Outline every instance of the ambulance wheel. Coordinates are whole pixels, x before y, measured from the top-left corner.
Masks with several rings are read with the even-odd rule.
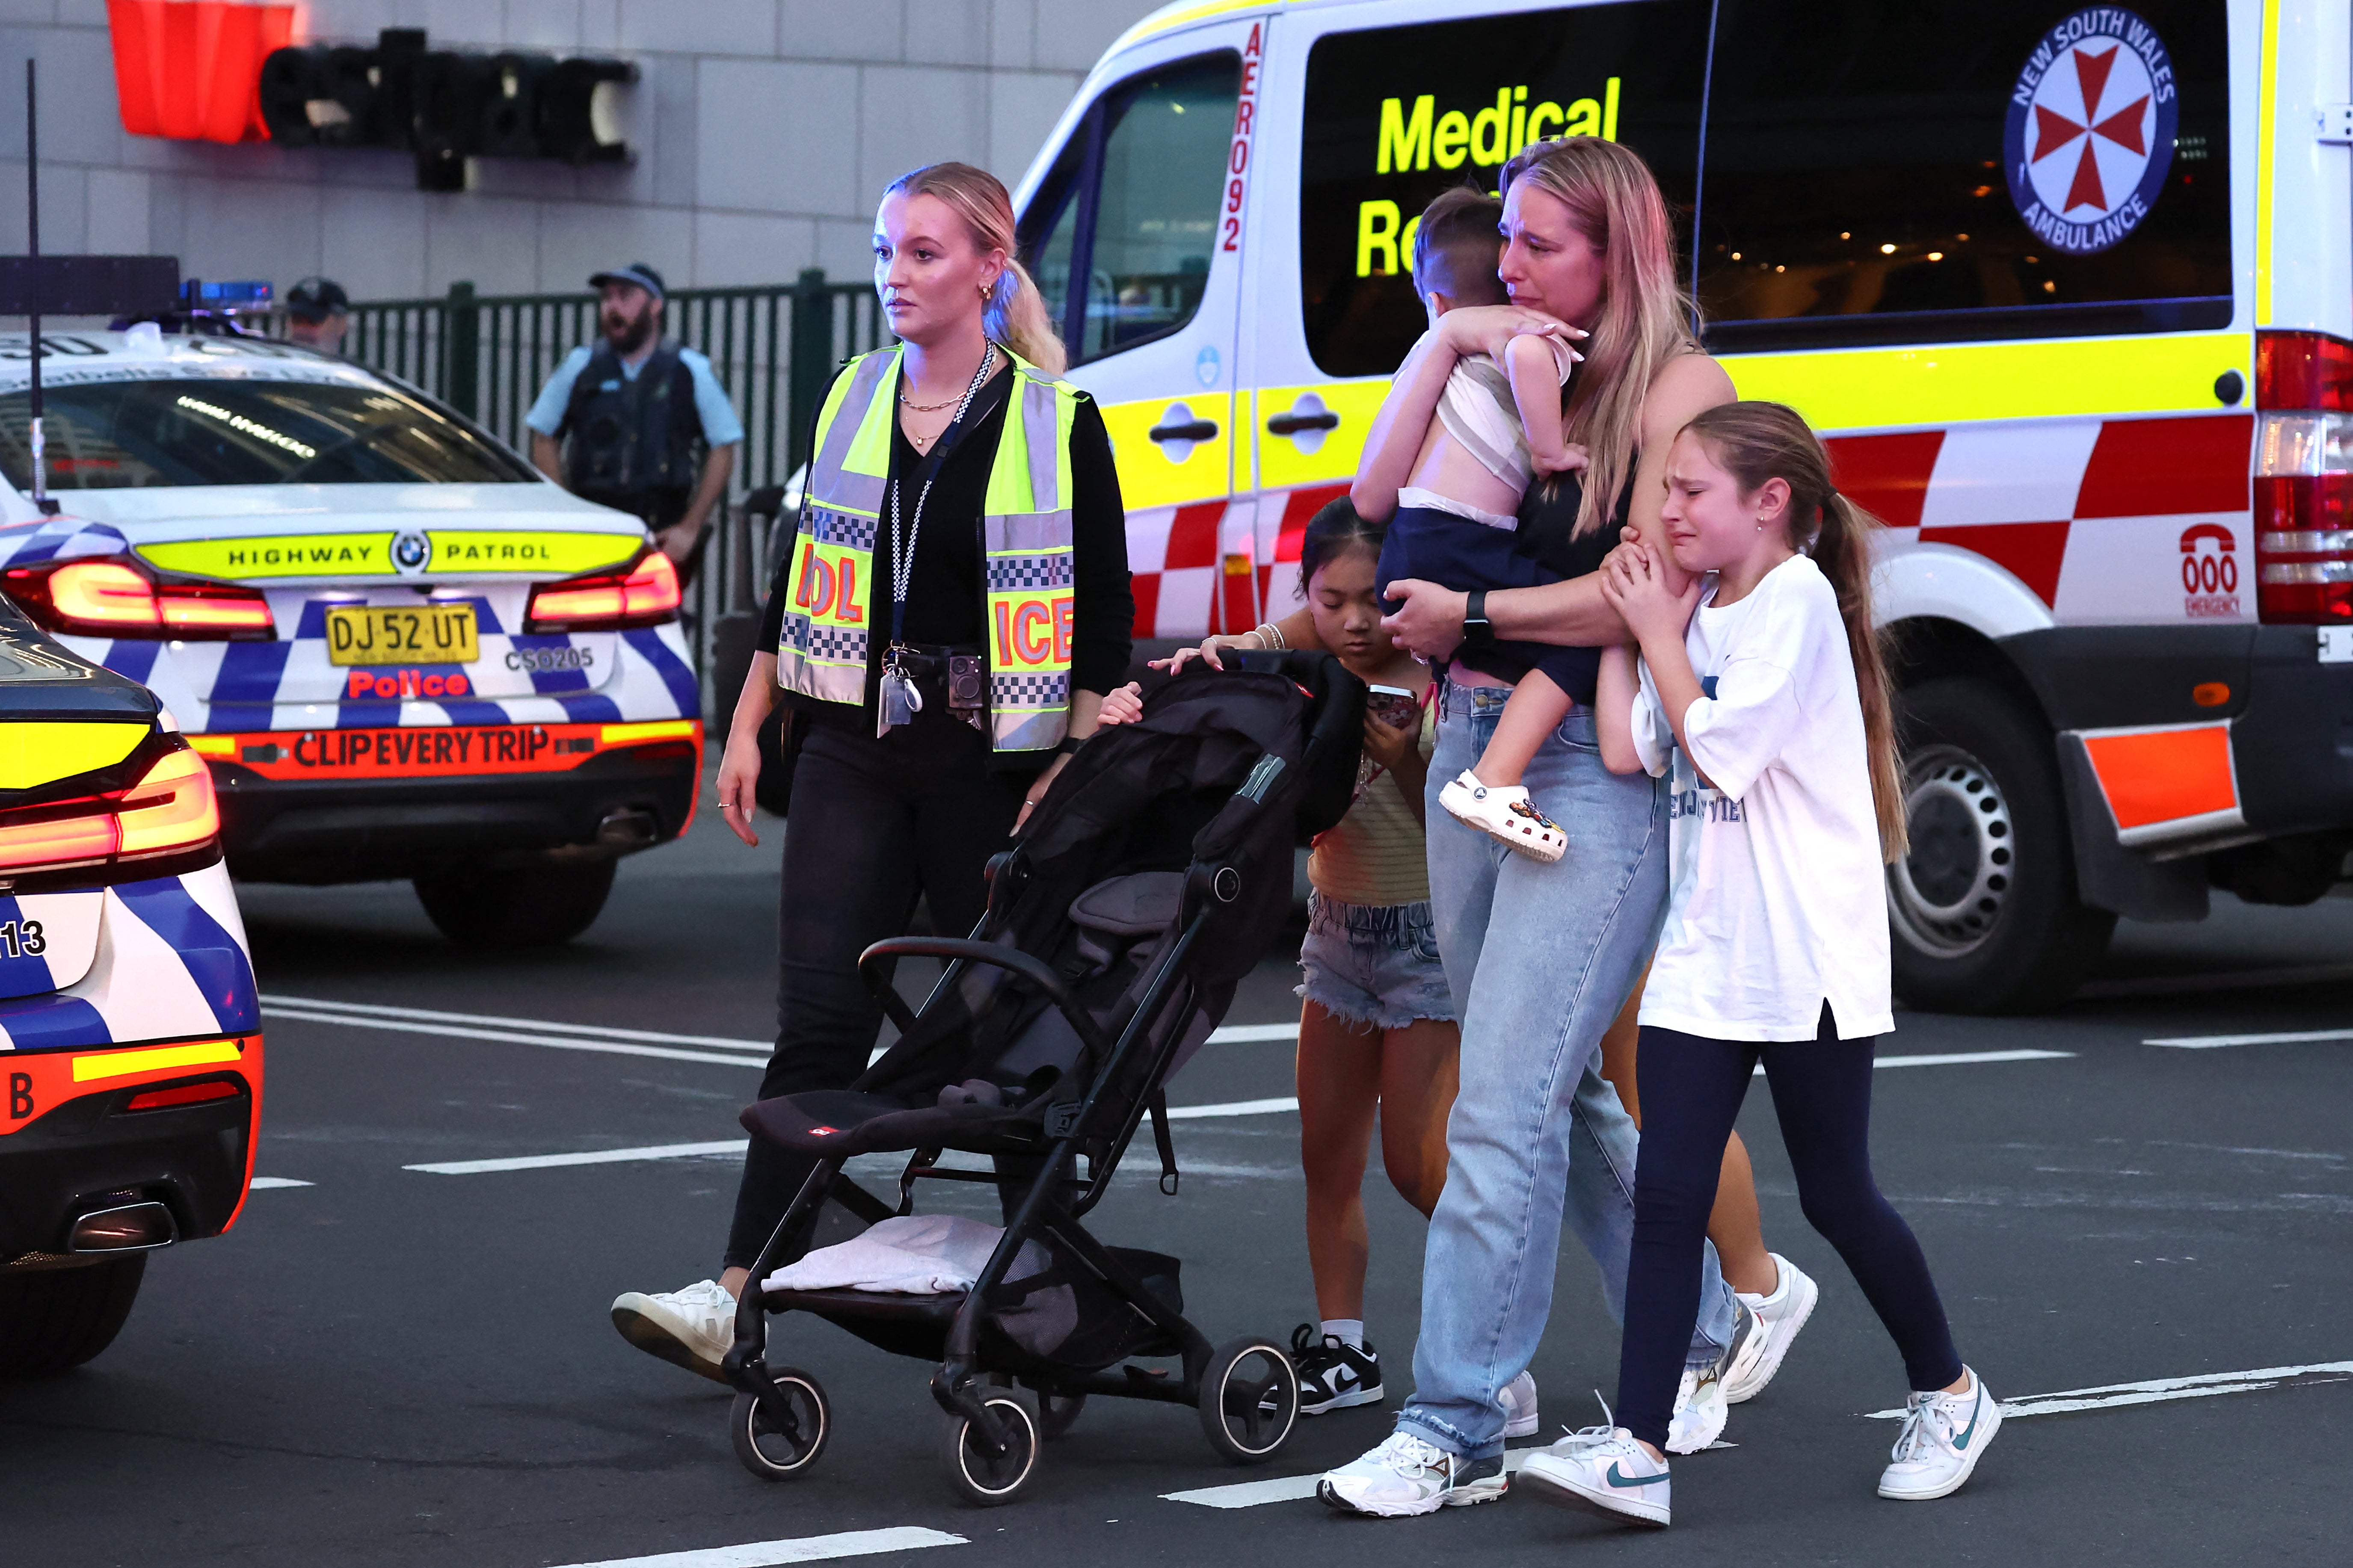
[[[26,1270],[0,1276],[0,1378],[21,1379],[53,1374],[87,1363],[108,1348],[125,1322],[139,1292],[147,1258],[135,1254],[78,1267]]]
[[[617,861],[607,859],[491,868],[466,868],[417,877],[413,884],[426,912],[438,929],[455,943],[472,948],[516,949],[563,944],[582,933],[597,919],[614,884]]]
[[[2051,731],[2018,701],[1986,681],[1948,678],[1922,683],[1898,699],[1910,850],[1887,874],[1894,987],[1907,1005],[1929,1011],[1987,1014],[2031,1011],[2063,1000],[2105,949],[2116,916],[2084,906],[2078,898],[2064,801]]]
[[[949,1415],[943,1436],[942,1459],[953,1484],[963,1496],[981,1507],[995,1507],[1012,1501],[1036,1473],[1040,1441],[1038,1428],[1025,1403],[1011,1394],[991,1390],[983,1397],[983,1405],[996,1419],[1007,1443],[999,1454],[990,1456],[976,1443],[970,1421],[962,1416]]]
[[[735,1395],[728,1420],[731,1442],[738,1460],[754,1475],[768,1480],[794,1479],[813,1466],[824,1450],[830,1436],[830,1407],[821,1386],[812,1374],[786,1366],[771,1373],[775,1394],[765,1401],[741,1392]]]
[[[1278,1452],[1295,1427],[1299,1414],[1300,1386],[1295,1370],[1286,1352],[1271,1340],[1247,1338],[1228,1342],[1215,1352],[1203,1375],[1198,1406],[1201,1426],[1212,1447],[1229,1463],[1247,1466],[1265,1463]]]

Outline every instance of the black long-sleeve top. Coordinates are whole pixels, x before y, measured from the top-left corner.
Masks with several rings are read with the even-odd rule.
[[[987,638],[982,521],[986,489],[1015,379],[1009,365],[991,377],[966,415],[966,427],[940,466],[923,510],[901,637],[909,643],[985,648]],[[1073,570],[1072,688],[1107,694],[1124,679],[1129,661],[1134,613],[1127,562],[1124,511],[1109,438],[1094,402],[1082,394],[1071,434]],[[871,735],[881,657],[891,639],[892,552],[887,494],[871,566],[867,700],[860,709],[786,692],[783,697],[815,722]],[[759,647],[772,651],[779,644],[793,556],[786,551],[770,592]],[[891,475],[894,485],[922,461],[894,416],[892,423]],[[919,485],[907,485],[900,500],[902,531],[912,524]],[[1011,760],[1040,761],[1041,753],[1018,753]]]

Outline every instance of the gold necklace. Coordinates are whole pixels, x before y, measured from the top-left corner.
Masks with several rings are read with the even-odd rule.
[[[899,401],[902,406],[912,412],[930,413],[951,407],[960,401],[963,395],[955,395],[937,403],[927,405],[913,404],[908,397],[903,384],[899,393]],[[985,349],[981,368],[984,374],[993,360],[994,349],[992,344]]]

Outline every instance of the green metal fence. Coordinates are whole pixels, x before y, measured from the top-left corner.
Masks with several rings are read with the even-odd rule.
[[[674,290],[664,304],[664,331],[706,355],[746,426],[746,442],[733,481],[736,495],[782,481],[807,455],[799,450],[816,405],[840,360],[884,342],[886,331],[871,284],[828,282],[821,269],[807,269],[794,284]],[[480,297],[470,283],[458,282],[441,298],[354,303],[344,349],[352,358],[395,374],[440,397],[526,454],[530,447],[523,416],[565,353],[596,337],[597,300],[592,293]]]
[[[665,333],[706,354],[746,428],[744,448],[690,597],[691,640],[703,680],[705,712],[723,716],[736,695],[713,675],[723,618],[754,609],[765,587],[770,542],[742,503],[751,492],[783,483],[801,463],[813,415],[841,360],[884,342],[888,335],[871,283],[830,283],[820,269],[807,269],[791,285],[676,290],[666,297]],[[527,457],[531,435],[522,422],[539,391],[570,349],[597,337],[597,299],[592,294],[480,296],[469,282],[458,282],[442,298],[354,303],[343,350],[350,357],[417,385],[472,417]]]

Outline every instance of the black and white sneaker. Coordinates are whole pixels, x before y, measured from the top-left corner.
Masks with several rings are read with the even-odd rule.
[[[1292,1358],[1301,1381],[1300,1415],[1312,1415],[1346,1407],[1381,1403],[1384,1397],[1377,1352],[1367,1342],[1362,1348],[1353,1347],[1335,1336],[1321,1333],[1316,1324],[1301,1323],[1292,1335]]]

